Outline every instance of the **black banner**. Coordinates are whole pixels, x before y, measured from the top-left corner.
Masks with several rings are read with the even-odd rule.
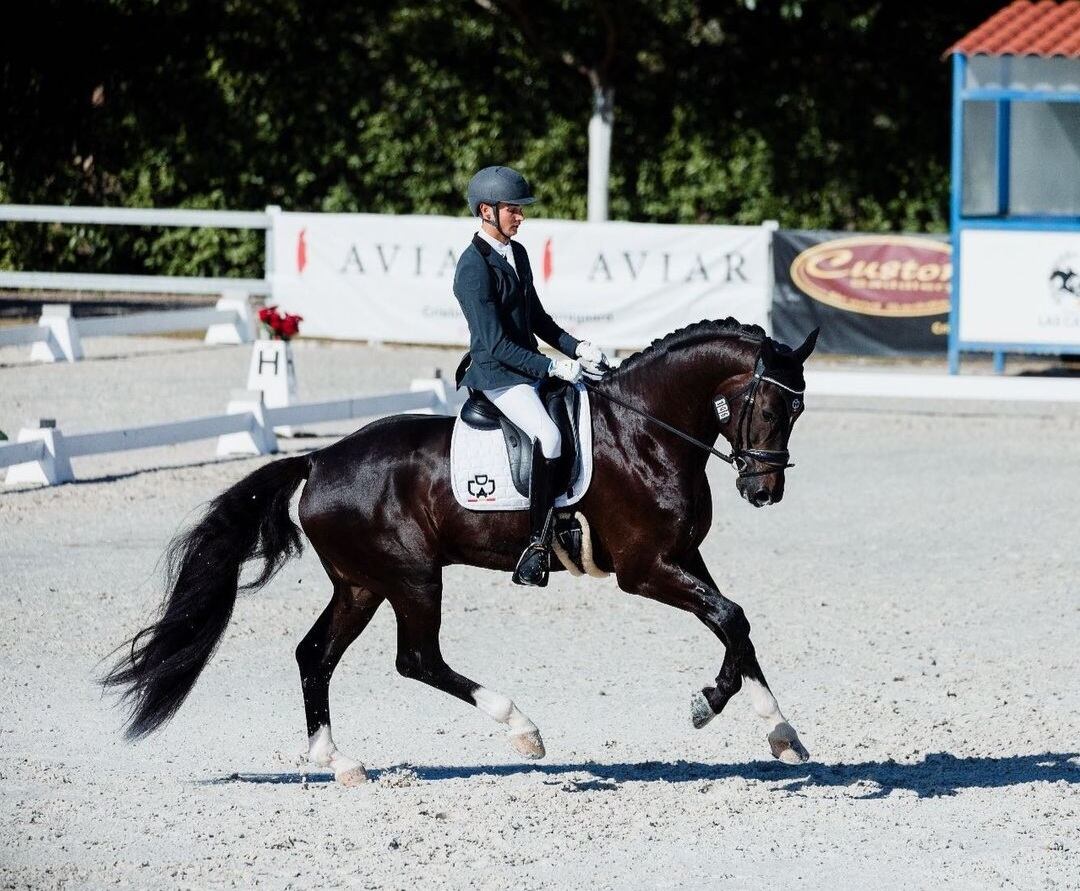
[[[772,241],[775,282],[772,307],[772,328],[777,340],[798,345],[812,328],[821,326],[817,351],[878,356],[943,354],[947,351],[949,298],[952,269],[948,235],[876,235],[818,231],[776,230]]]

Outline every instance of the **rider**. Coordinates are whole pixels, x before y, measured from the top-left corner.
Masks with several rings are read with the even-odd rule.
[[[467,320],[470,334],[469,366],[457,383],[483,392],[507,418],[534,440],[530,493],[530,539],[517,564],[512,580],[517,584],[545,586],[548,578],[554,492],[554,471],[562,447],[559,429],[547,414],[538,392],[546,376],[576,384],[584,372],[599,377],[608,361],[600,349],[590,343],[577,340],[556,324],[539,303],[526,250],[512,239],[524,218],[523,208],[536,202],[523,175],[503,165],[481,169],[469,182],[467,198],[471,216],[480,218],[480,227],[457,263],[453,289]],[[538,352],[537,336],[569,358],[550,359]]]

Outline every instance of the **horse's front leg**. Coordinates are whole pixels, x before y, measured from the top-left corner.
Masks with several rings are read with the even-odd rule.
[[[745,628],[745,634],[739,658],[738,670],[749,694],[754,710],[769,726],[768,739],[773,756],[787,763],[794,764],[803,763],[809,759],[809,754],[801,742],[795,730],[783,715],[777,701],[766,680],[758,662],[755,649],[749,635],[749,624],[743,615],[742,622]],[[699,579],[719,597],[723,598],[709,572],[699,551],[695,550],[684,562],[691,576]],[[719,710],[712,710],[705,690],[692,699],[692,718],[696,727],[703,727]],[[724,641],[722,630],[706,620],[705,624]],[[707,712],[701,708],[701,699],[710,707]],[[742,611],[737,604],[727,600],[738,610],[741,616]],[[729,646],[725,659],[732,653]]]
[[[726,653],[714,686],[705,688],[693,696],[690,714],[695,727],[702,727],[723,710],[728,701],[746,684],[754,709],[769,725],[768,739],[773,756],[789,764],[803,763],[810,758],[794,729],[783,715],[758,663],[750,635],[750,626],[741,607],[719,592],[698,551],[694,551],[682,558],[661,557],[642,574],[619,575],[620,586],[631,593],[642,595],[693,613],[724,643]]]

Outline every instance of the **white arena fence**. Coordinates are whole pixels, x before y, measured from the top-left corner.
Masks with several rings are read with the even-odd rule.
[[[0,222],[53,223],[199,228],[272,230],[274,218],[281,208],[270,206],[263,212],[137,208],[75,207],[38,205],[0,205]],[[0,287],[57,290],[117,291],[137,293],[169,293],[214,294],[235,290],[258,296],[270,295],[270,283],[267,277],[254,279],[40,272],[17,272],[0,270]],[[272,239],[266,239],[265,269],[273,269]]]
[[[250,279],[0,271],[0,287],[201,293],[216,294],[230,288],[261,297],[303,316],[306,335],[350,340],[459,345],[468,341],[467,326],[451,290],[456,260],[476,229],[476,221],[466,216],[294,213],[272,206],[260,212],[0,205],[0,222],[261,229],[265,248],[262,277]],[[747,226],[689,225],[532,219],[520,240],[528,250],[547,311],[574,336],[613,349],[635,349],[650,343],[660,331],[672,330],[710,315],[719,318],[730,316],[768,328],[772,289],[771,243],[776,221]]]
[[[7,467],[5,484],[35,484],[52,485],[74,481],[71,458],[217,438],[216,456],[272,454],[279,450],[274,428],[408,412],[454,414],[461,400],[456,391],[448,390],[443,378],[413,380],[409,391],[389,394],[299,404],[277,408],[266,408],[261,391],[235,391],[225,414],[130,428],[66,435],[51,421],[43,421],[38,427],[21,429],[16,443],[0,445],[0,467]]]
[[[83,358],[82,340],[89,337],[156,334],[206,329],[204,341],[209,344],[236,344],[253,342],[255,335],[255,323],[249,299],[245,292],[225,292],[213,308],[195,308],[134,313],[123,315],[86,318],[73,318],[70,304],[45,304],[37,324],[0,328],[0,346],[14,346],[31,344],[31,360],[46,362],[66,361],[73,362]]]
[[[83,273],[23,272],[0,270],[0,288],[45,290],[177,294],[216,294],[221,296],[213,309],[196,308],[74,320],[67,304],[46,305],[37,324],[0,329],[0,346],[32,345],[31,359],[37,361],[76,361],[82,358],[81,339],[86,337],[165,333],[206,329],[206,343],[248,343],[254,339],[255,327],[250,308],[250,298],[271,295],[270,276],[259,279]],[[22,222],[236,229],[258,229],[270,234],[278,208],[272,205],[262,212],[167,209],[107,208],[0,204],[0,222]],[[265,238],[265,269],[273,269],[273,239]]]

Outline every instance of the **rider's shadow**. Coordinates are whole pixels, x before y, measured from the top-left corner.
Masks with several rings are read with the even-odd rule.
[[[953,795],[963,788],[997,788],[1036,782],[1080,784],[1080,753],[1054,753],[1000,757],[957,757],[947,753],[932,753],[916,764],[879,761],[832,764],[809,764],[792,767],[773,761],[760,761],[738,764],[710,764],[688,761],[625,763],[533,764],[460,767],[409,766],[418,779],[432,781],[493,774],[503,776],[536,771],[562,780],[568,791],[585,791],[627,782],[699,782],[741,778],[776,784],[775,790],[794,794],[813,787],[867,787],[855,797],[869,799],[885,798],[897,789],[914,792],[921,798]],[[589,778],[571,779],[570,774],[589,774]]]

